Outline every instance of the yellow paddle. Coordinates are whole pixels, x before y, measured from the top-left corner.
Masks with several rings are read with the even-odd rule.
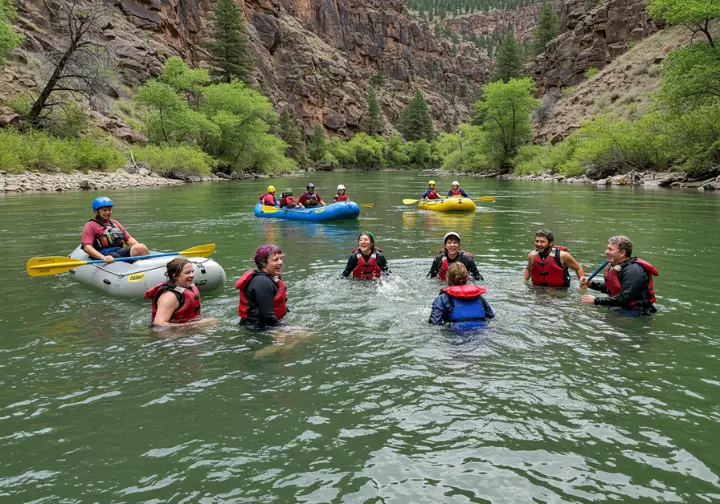
[[[475,198],[470,198],[471,200],[476,201],[489,201],[494,202],[495,200],[494,196],[481,196],[483,197]],[[413,199],[403,199],[402,202],[406,205],[410,205],[418,202],[423,200]],[[427,200],[427,201],[431,202],[436,200]],[[447,198],[442,198],[445,199]]]
[[[96,264],[104,263],[104,260],[77,260],[61,256],[50,256],[46,257],[38,257],[30,259],[26,266],[26,272],[32,277],[53,275],[69,271],[83,265]],[[215,244],[207,244],[187,249],[179,252],[163,253],[131,257],[115,258],[115,261],[133,261],[142,259],[180,255],[195,257],[209,257],[215,250]]]
[[[265,213],[275,213],[279,211],[279,208],[278,208],[274,206],[269,206],[263,205],[262,208],[262,212]]]
[[[376,205],[373,203],[368,203],[366,204],[359,204],[359,206],[366,208],[372,208]]]

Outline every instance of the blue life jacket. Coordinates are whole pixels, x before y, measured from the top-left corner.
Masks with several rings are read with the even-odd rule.
[[[471,329],[486,326],[486,316],[485,309],[480,297],[487,289],[474,285],[467,284],[443,288],[441,292],[448,294],[452,298],[453,304],[453,309],[450,315],[450,322],[458,329]]]

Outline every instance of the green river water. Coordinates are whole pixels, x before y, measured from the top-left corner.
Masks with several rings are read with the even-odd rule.
[[[469,215],[443,215],[401,205],[402,198],[419,197],[429,177],[412,173],[322,173],[308,178],[274,179],[106,192],[115,202],[114,216],[139,240],[158,250],[180,250],[213,241],[218,246],[213,256],[229,275],[224,289],[203,295],[203,315],[218,317],[219,324],[176,340],[156,339],[148,327],[149,303],[108,297],[63,275],[29,278],[23,267],[32,256],[65,255],[76,247],[96,193],[0,195],[0,235],[5,266],[0,273],[0,501],[5,502],[303,502],[402,503],[717,502],[720,498],[720,382],[716,259],[720,256],[720,199],[715,194],[474,179],[460,179],[471,196],[495,195],[498,200]],[[590,274],[603,260],[608,236],[626,233],[635,243],[635,253],[661,270],[656,282],[658,314],[634,319],[580,303],[576,279],[568,292],[535,289],[523,283],[522,274],[536,229],[548,226]],[[475,254],[496,317],[483,332],[465,337],[427,324],[430,307],[442,284],[424,277],[449,230],[460,232],[463,248]],[[285,254],[284,278],[289,285],[289,322],[306,330],[280,347],[270,334],[251,334],[237,325],[236,279],[251,266],[253,249],[266,242],[277,243]],[[356,221],[322,224],[256,219],[251,209],[267,183],[300,191],[309,179],[327,199],[342,182],[355,202],[376,204]],[[361,230],[373,231],[394,275],[372,285],[337,279]],[[435,177],[445,191],[453,177]]]

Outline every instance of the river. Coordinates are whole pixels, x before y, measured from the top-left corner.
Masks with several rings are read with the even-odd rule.
[[[715,261],[720,255],[720,198],[714,194],[635,188],[611,188],[460,178],[472,196],[495,195],[496,203],[483,203],[472,215],[442,215],[403,205],[401,199],[419,197],[429,177],[413,173],[321,173],[308,178],[273,179],[108,192],[115,203],[114,215],[137,239],[157,250],[173,251],[213,242],[218,246],[213,256],[229,274],[224,289],[203,295],[203,314],[219,318],[219,324],[174,340],[155,338],[148,327],[149,303],[108,297],[63,275],[29,278],[23,268],[30,256],[65,255],[77,245],[95,193],[0,195],[0,232],[5,260],[0,297],[0,492],[3,502],[480,502],[484,503],[633,502],[710,502],[720,500],[720,370],[718,363],[720,321]],[[566,293],[534,288],[522,283],[523,268],[537,228],[550,228],[589,273],[601,263],[608,236],[626,233],[635,243],[635,253],[661,270],[656,282],[658,313],[651,317],[625,318],[605,309],[580,304],[576,279]],[[425,276],[446,232],[459,231],[463,248],[475,254],[496,317],[481,334],[465,336],[427,325],[430,307],[442,284]],[[254,248],[268,242],[279,244],[285,254],[284,278],[289,286],[289,322],[305,331],[286,338],[252,334],[237,326],[236,279],[251,266]],[[251,208],[268,183],[299,193],[308,179],[327,200],[340,182],[354,201],[376,205],[362,210],[359,220],[329,225],[255,219]],[[338,279],[360,230],[370,230],[388,259],[392,278],[373,285]],[[448,190],[452,178],[437,175],[438,189]]]

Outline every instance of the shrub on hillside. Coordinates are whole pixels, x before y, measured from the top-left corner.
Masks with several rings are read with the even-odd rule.
[[[156,145],[149,145],[135,149],[133,154],[136,161],[146,163],[151,171],[162,176],[173,178],[183,178],[191,176],[210,176],[215,163],[212,157],[193,146],[185,145],[178,146]]]

